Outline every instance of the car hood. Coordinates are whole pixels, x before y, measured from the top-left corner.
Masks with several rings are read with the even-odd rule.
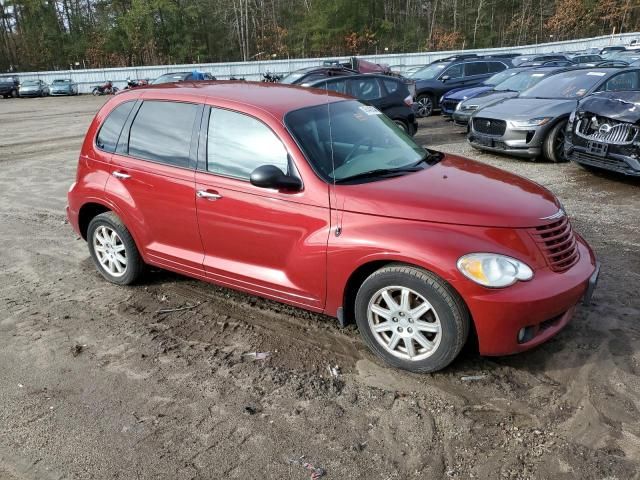
[[[627,91],[629,92],[611,92],[595,94],[582,100],[579,105],[579,110],[593,113],[622,122],[633,123],[640,122],[640,92]]]
[[[505,99],[517,97],[518,93],[517,92],[507,91],[497,91],[491,90],[479,94],[471,98],[464,102],[464,104],[476,105],[480,108],[500,101]]]
[[[557,213],[561,207],[553,194],[538,184],[508,172],[477,162],[457,156],[445,155],[442,161],[421,171],[400,176],[362,184],[336,187],[341,198],[338,203],[344,210],[364,214],[423,221],[474,226],[520,228],[538,226],[545,223],[545,218]]]
[[[482,109],[478,116],[494,118],[506,120],[527,120],[533,118],[547,116],[556,116],[571,113],[575,108],[578,102],[574,99],[544,99],[520,97],[509,98],[497,103],[492,104]]]
[[[492,86],[483,86],[485,85],[471,88],[457,89],[451,92],[448,92],[445,96],[445,98],[455,100],[463,100],[474,97],[484,92],[492,90]]]

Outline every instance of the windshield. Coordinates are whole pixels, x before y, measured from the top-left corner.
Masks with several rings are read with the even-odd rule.
[[[304,75],[307,73],[306,70],[304,71],[299,71],[293,72],[287,75],[280,80],[280,83],[288,84],[292,84],[302,77]]]
[[[493,89],[497,91],[510,91],[521,92],[535,85],[544,78],[546,77],[546,73],[533,71],[525,71],[517,74],[498,85]]]
[[[151,84],[157,84],[177,82],[184,80],[190,73],[171,73],[169,74],[165,74],[155,79]]]
[[[435,64],[432,64],[425,67],[410,74],[409,77],[415,79],[426,80],[435,78],[449,65],[446,63],[439,63]]]
[[[507,69],[492,76],[484,82],[487,85],[494,86],[500,84],[509,78],[517,74],[519,72],[509,69]]]
[[[21,84],[24,86],[35,86],[39,85],[38,81],[30,80],[26,81],[25,81]]]
[[[574,70],[560,73],[541,81],[531,88],[521,93],[520,97],[529,97],[567,99],[582,97],[604,78],[607,72],[594,70],[594,71],[581,69],[583,70]]]
[[[310,107],[290,112],[285,116],[285,123],[305,153],[316,172],[328,182],[338,182],[368,172],[380,170],[400,169],[414,166],[427,156],[428,152],[418,145],[391,120],[373,107],[365,105],[357,101],[348,100]]]
[[[64,83],[64,84],[72,82],[70,81],[72,80],[61,79],[57,79],[52,82],[55,84],[59,84]]]

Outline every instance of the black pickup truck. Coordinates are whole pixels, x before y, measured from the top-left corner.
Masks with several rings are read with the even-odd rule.
[[[5,98],[11,97],[15,98],[18,96],[19,82],[18,77],[14,76],[7,76],[3,77],[0,77],[0,94]]]

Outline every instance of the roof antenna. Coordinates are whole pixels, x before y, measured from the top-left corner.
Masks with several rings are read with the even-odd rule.
[[[336,227],[334,233],[337,238],[342,234],[342,221],[338,207],[338,203],[335,173],[336,168],[335,163],[332,128],[330,103],[329,98],[329,90],[327,89],[325,83],[325,88],[327,100],[327,113],[329,132],[329,143],[330,147],[332,171],[331,174],[332,179],[333,203],[335,205],[330,205],[330,209],[331,211],[335,210],[335,223]]]

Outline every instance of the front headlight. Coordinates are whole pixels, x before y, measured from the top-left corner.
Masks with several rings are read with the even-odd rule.
[[[512,125],[517,128],[530,128],[535,127],[542,126],[546,124],[551,121],[553,117],[538,117],[527,120],[521,121],[511,121]]]
[[[455,110],[457,111],[461,109],[462,105],[462,101],[460,102],[459,102],[456,106]]]
[[[507,256],[489,253],[473,253],[462,256],[457,263],[457,267],[461,273],[471,280],[486,287],[499,288],[510,286],[518,281],[527,281],[533,279],[533,272],[531,268],[523,262]]]

